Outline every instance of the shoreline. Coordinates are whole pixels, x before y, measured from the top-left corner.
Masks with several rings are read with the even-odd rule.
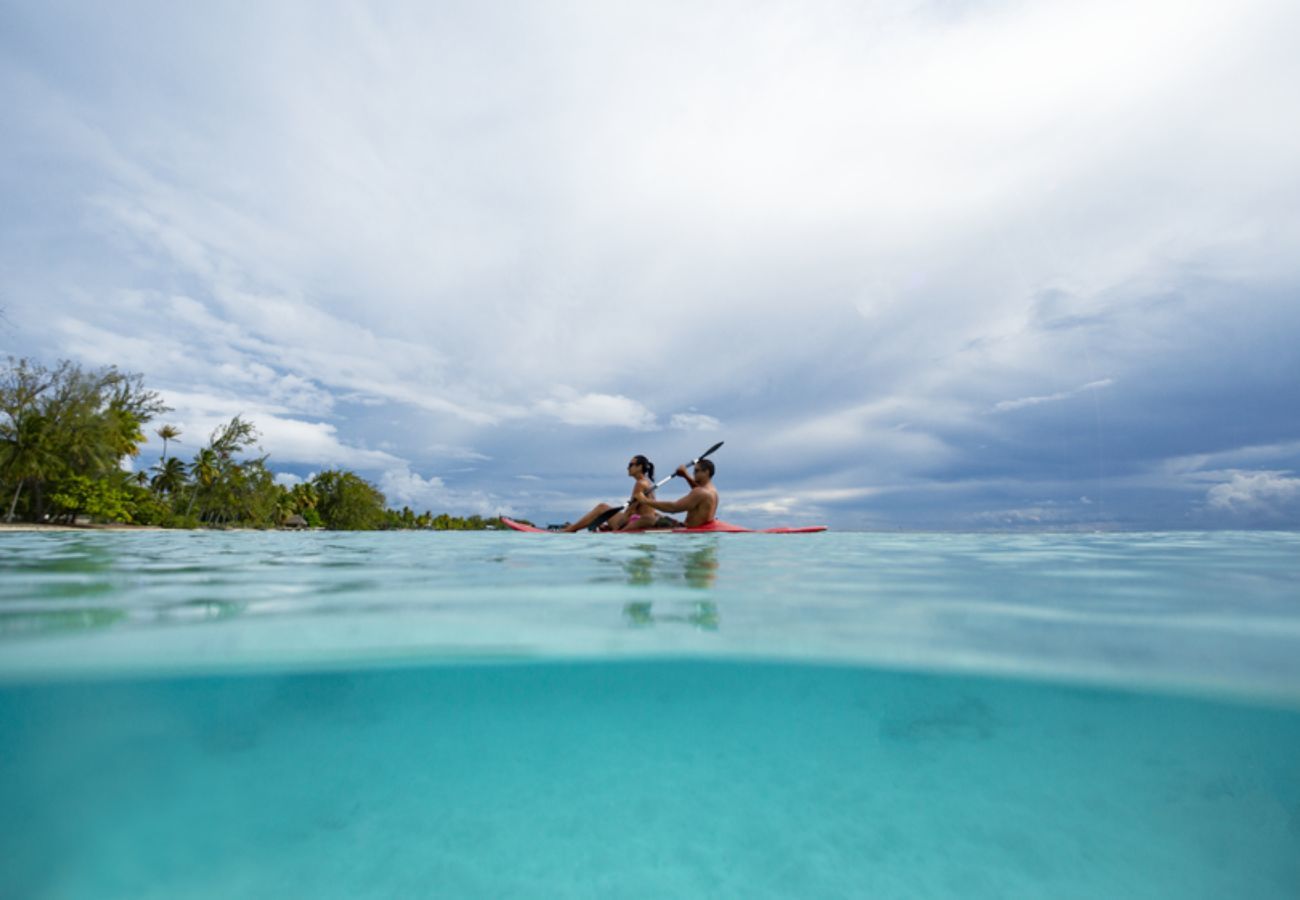
[[[40,523],[6,523],[0,522],[0,532],[10,531],[15,532],[70,532],[93,531],[159,531],[178,530],[154,526],[114,523],[71,525]]]

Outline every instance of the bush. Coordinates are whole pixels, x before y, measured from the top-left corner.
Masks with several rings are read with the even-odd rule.
[[[84,514],[97,521],[131,523],[133,519],[131,512],[131,497],[124,488],[112,484],[106,479],[92,479],[82,475],[72,475],[55,482],[48,497],[50,505],[56,517],[61,517],[73,522],[77,516]]]

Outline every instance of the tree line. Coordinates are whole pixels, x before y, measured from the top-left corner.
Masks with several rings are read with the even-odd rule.
[[[268,528],[295,525],[342,530],[414,529],[473,530],[501,526],[500,519],[390,509],[382,492],[355,472],[330,468],[290,487],[276,481],[265,455],[249,456],[259,436],[254,424],[239,415],[217,428],[188,462],[168,452],[183,436],[175,426],[164,424],[154,431],[164,444],[160,460],[148,470],[131,471],[124,464],[140,455],[147,425],[169,410],[158,393],[145,387],[142,376],[107,367],[91,370],[66,360],[51,368],[34,361],[10,357],[0,371],[0,513],[4,521],[71,523],[83,520],[183,528],[208,527]]]

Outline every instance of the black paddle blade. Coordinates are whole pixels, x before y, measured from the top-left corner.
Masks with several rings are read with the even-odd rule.
[[[695,462],[706,458],[723,446],[724,441],[719,441],[698,457]]]
[[[612,508],[603,513],[594,520],[587,526],[587,530],[592,531],[596,531],[602,525],[625,508],[625,505]]]

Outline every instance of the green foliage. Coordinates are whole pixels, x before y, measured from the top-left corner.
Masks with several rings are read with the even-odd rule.
[[[93,481],[112,477],[125,459],[137,454],[144,439],[143,425],[166,408],[156,393],[145,389],[140,376],[121,372],[113,366],[91,371],[65,360],[52,369],[27,359],[10,358],[0,370],[0,486],[9,499],[6,518],[12,518],[21,511],[32,521],[44,520],[55,489],[71,504],[92,503],[109,519],[126,512],[106,495],[97,494],[74,477]],[[64,512],[68,506],[60,504],[55,511]]]
[[[344,470],[328,470],[317,475],[310,483],[317,499],[316,508],[324,527],[335,530],[374,530],[384,527],[387,521],[384,496],[372,485],[354,473]]]
[[[478,515],[472,515],[468,517],[458,517],[444,513],[435,517],[431,512],[427,511],[419,515],[408,515],[409,510],[405,507],[402,511],[388,510],[386,527],[392,529],[417,529],[458,531],[495,529],[505,530],[504,524],[496,517],[486,519]]]
[[[145,489],[136,488],[132,493],[128,509],[129,519],[125,520],[138,525],[178,527],[178,518],[167,499]]]
[[[163,495],[175,495],[182,491],[186,484],[187,476],[185,464],[179,459],[175,457],[162,459],[154,468],[155,473],[150,483],[154,490]]]
[[[191,483],[184,515],[194,515],[203,523],[211,525],[237,525],[259,528],[276,527],[282,520],[283,488],[274,483],[274,475],[265,464],[266,456],[242,460],[235,457],[256,443],[258,433],[254,425],[236,415],[230,422],[213,430],[207,445],[199,450],[190,467]]]
[[[124,488],[113,484],[106,478],[93,479],[83,475],[70,475],[52,484],[48,499],[55,512],[65,517],[70,521],[83,514],[102,522],[131,522],[130,508],[132,499]]]

